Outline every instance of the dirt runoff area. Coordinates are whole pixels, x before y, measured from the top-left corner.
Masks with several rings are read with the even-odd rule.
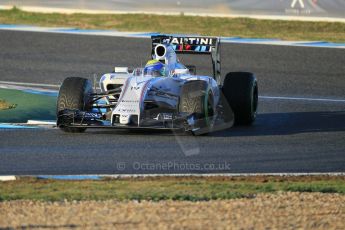
[[[0,202],[0,228],[59,229],[67,228],[84,229],[126,229],[130,228],[141,229],[179,229],[183,228],[190,229],[340,229],[345,229],[345,196],[338,194],[280,192],[275,194],[260,194],[253,198],[207,201],[200,202],[178,201],[162,201],[158,202],[140,201],[133,201],[121,202],[112,200],[106,201],[43,202],[39,201],[8,201]]]

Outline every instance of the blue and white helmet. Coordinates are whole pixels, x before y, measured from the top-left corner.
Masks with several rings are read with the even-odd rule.
[[[157,60],[149,60],[145,66],[144,71],[144,76],[147,76],[160,77],[165,75],[165,65],[159,61]]]

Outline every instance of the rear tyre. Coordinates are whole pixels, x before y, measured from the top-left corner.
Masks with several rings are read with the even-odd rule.
[[[179,112],[183,113],[194,114],[198,121],[197,125],[204,126],[208,127],[212,121],[214,113],[213,96],[212,91],[208,87],[207,82],[199,80],[191,81],[186,83],[182,86],[179,107]]]
[[[57,102],[57,126],[62,130],[66,132],[79,133],[84,132],[87,128],[74,128],[66,126],[60,123],[60,119],[59,118],[60,112],[66,109],[77,110],[87,111],[91,109],[91,99],[90,95],[93,91],[92,90],[92,85],[90,80],[84,78],[74,77],[67,77],[63,82],[60,88],[58,97]]]
[[[225,77],[223,86],[222,91],[226,100],[232,109],[234,113],[235,117],[235,125],[251,125],[255,121],[257,113],[258,101],[258,88],[257,81],[254,74],[247,72],[229,72]]]

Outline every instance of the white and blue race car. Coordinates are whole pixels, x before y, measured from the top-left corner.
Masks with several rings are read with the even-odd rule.
[[[115,67],[115,71],[103,75],[99,81],[100,92],[94,89],[90,80],[84,78],[74,77],[65,78],[60,88],[57,104],[57,126],[65,132],[82,132],[89,128],[139,129],[150,130],[154,129],[163,130],[177,130],[198,135],[203,134],[217,130],[226,129],[236,124],[248,125],[253,123],[256,117],[258,101],[258,90],[257,81],[253,73],[245,72],[230,72],[222,79],[220,71],[220,39],[215,37],[193,37],[158,35],[152,37],[152,63],[158,63],[164,68],[160,75],[156,75],[153,71],[148,71],[144,68],[137,68],[131,71],[126,67]],[[203,76],[195,75],[195,68],[188,68],[180,62],[176,56],[181,53],[188,54],[210,54],[212,60],[213,76]]]

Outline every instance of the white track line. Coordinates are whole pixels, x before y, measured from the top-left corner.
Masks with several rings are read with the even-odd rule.
[[[4,81],[0,81],[0,84],[16,85],[29,86],[47,87],[51,87],[58,88],[60,87],[60,85],[50,84],[32,83],[20,82]]]
[[[284,100],[291,100],[308,101],[312,101],[329,102],[338,102],[345,103],[345,99],[336,99],[318,98],[314,98],[296,97],[285,97],[267,96],[259,96],[259,98],[263,99],[267,99]]]
[[[165,176],[172,177],[237,177],[244,176],[242,177],[259,176],[345,176],[345,172],[328,172],[324,173],[316,172],[313,172],[309,173],[217,173],[199,174],[195,173],[185,174],[111,174],[89,175],[91,176],[95,176],[111,178],[116,178],[137,177],[167,177]],[[82,175],[85,176],[87,175]]]
[[[0,181],[11,181],[16,180],[16,176],[0,176]]]
[[[260,99],[282,100],[291,100],[302,101],[321,102],[330,102],[345,103],[345,99],[341,99],[321,98],[301,97],[275,96],[259,96]],[[24,88],[19,86],[28,86],[46,87],[50,87],[59,88],[60,86],[61,85],[48,84],[30,83],[20,82],[0,81],[0,84],[9,85],[19,85],[18,89],[22,89]],[[32,89],[34,88],[29,88]],[[40,90],[42,89],[37,89]]]
[[[28,120],[26,124],[31,125],[50,125],[54,126],[56,125],[56,121],[39,120]]]

